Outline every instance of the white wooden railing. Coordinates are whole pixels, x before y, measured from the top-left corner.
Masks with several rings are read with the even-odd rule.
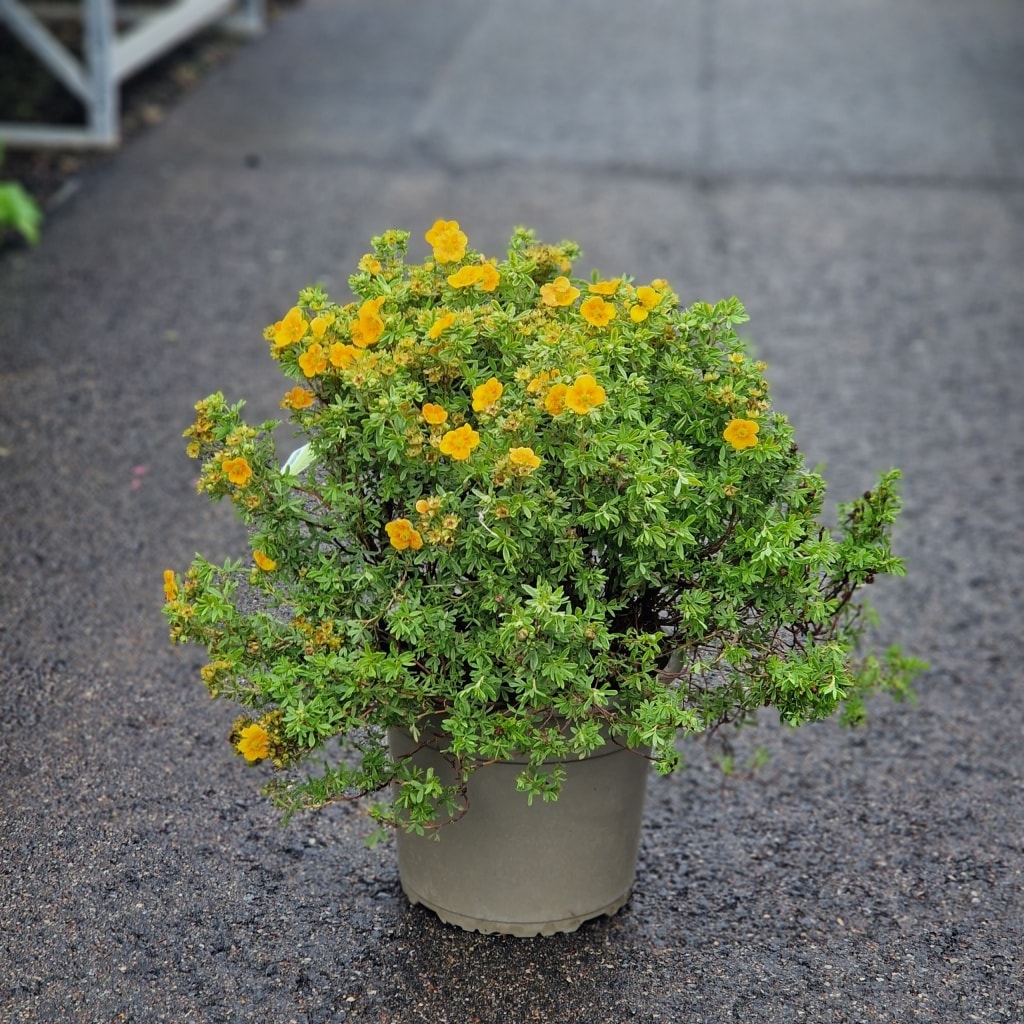
[[[25,0],[0,0],[0,18],[26,47],[85,106],[85,127],[0,122],[0,139],[5,145],[40,147],[113,147],[119,143],[119,87],[127,78],[212,22],[222,21],[228,29],[252,36],[262,31],[265,20],[265,0],[177,0],[152,9],[115,5],[115,0],[80,0],[76,3],[30,3]],[[75,56],[46,26],[46,21],[71,15],[82,20],[82,57]]]

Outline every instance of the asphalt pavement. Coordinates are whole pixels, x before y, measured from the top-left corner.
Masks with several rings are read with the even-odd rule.
[[[654,1022],[1018,1023],[1024,1019],[1024,526],[1024,11],[1016,0],[631,0],[475,0],[304,0],[191,92],[163,121],[88,173],[75,196],[49,216],[41,245],[0,255],[0,1021],[483,1024]],[[638,882],[625,910],[568,935],[526,941],[458,932],[404,901],[391,842],[367,850],[365,807],[351,806],[300,817],[285,829],[258,791],[265,776],[233,756],[224,738],[235,712],[210,700],[197,676],[203,653],[168,645],[162,614],[161,570],[245,550],[231,513],[198,497],[181,436],[196,400],[215,390],[247,400],[253,420],[276,416],[282,386],[261,334],[312,281],[338,297],[371,236],[393,226],[421,235],[438,218],[459,220],[475,248],[499,254],[515,224],[582,244],[581,271],[668,278],[686,301],[739,295],[752,315],[745,331],[768,366],[776,406],[790,416],[810,464],[824,464],[834,500],[850,499],[893,464],[904,469],[905,512],[896,536],[909,576],[876,586],[879,635],[930,661],[914,705],[874,701],[867,727],[852,733],[831,722],[789,733],[770,721],[735,737],[737,776],[723,777],[704,744],[688,744],[685,774],[651,781]]]

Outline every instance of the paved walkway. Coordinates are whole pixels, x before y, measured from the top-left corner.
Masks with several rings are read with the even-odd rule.
[[[42,246],[0,258],[0,1012],[3,1022],[570,1022],[1018,1022],[1024,1019],[1024,645],[1020,636],[1024,558],[1024,17],[1016,0],[719,0],[545,3],[538,0],[306,0],[99,171],[48,221]],[[583,244],[582,269],[667,277],[689,299],[739,294],[753,315],[748,327],[811,463],[826,462],[836,499],[851,497],[890,464],[904,467],[906,511],[898,539],[911,575],[876,592],[891,637],[932,660],[916,708],[878,702],[868,729],[853,734],[828,724],[787,736],[771,724],[738,738],[740,761],[761,745],[774,756],[755,780],[721,780],[698,745],[689,774],[651,784],[640,877],[628,908],[573,935],[526,942],[454,932],[400,898],[392,847],[363,849],[364,812],[338,809],[281,828],[257,791],[261,774],[232,757],[223,739],[233,712],[210,702],[196,676],[201,654],[169,647],[160,613],[162,568],[237,550],[242,538],[228,511],[199,500],[180,436],[196,399],[217,388],[249,399],[253,417],[274,416],[281,386],[260,334],[311,280],[338,294],[370,236],[394,225],[420,236],[436,217],[458,218],[477,247],[497,252],[516,223]]]

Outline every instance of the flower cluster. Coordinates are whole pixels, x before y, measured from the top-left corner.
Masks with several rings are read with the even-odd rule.
[[[354,298],[341,304],[313,286],[265,334],[271,355],[289,382],[280,400],[303,444],[282,466],[271,422],[254,428],[218,393],[198,403],[187,450],[202,462],[199,490],[234,503],[251,533],[247,557],[218,566],[198,557],[185,575],[165,573],[164,590],[173,638],[201,643],[211,654],[203,677],[213,694],[233,698],[253,713],[232,734],[245,759],[288,767],[335,740],[357,740],[363,759],[329,764],[318,776],[275,783],[275,797],[292,809],[397,784],[391,815],[422,827],[434,803],[418,807],[414,769],[391,762],[376,730],[400,724],[415,731],[425,715],[439,716],[451,738],[450,755],[466,768],[520,750],[530,755],[522,783],[527,792],[550,792],[542,764],[553,755],[577,756],[609,740],[648,749],[661,771],[679,766],[675,737],[746,719],[766,704],[794,724],[842,710],[853,719],[871,687],[904,685],[907,664],[853,661],[861,621],[853,591],[876,574],[901,571],[887,540],[897,506],[893,472],[845,512],[844,527],[835,537],[818,523],[825,482],[804,467],[786,418],[772,409],[764,365],[750,357],[734,329],[747,318],[737,299],[683,306],[665,280],[573,276],[577,246],[540,244],[531,231],[518,228],[501,260],[474,251],[456,220],[438,220],[423,236],[431,252],[421,263],[407,263],[408,234],[392,230],[376,238],[349,281]]]

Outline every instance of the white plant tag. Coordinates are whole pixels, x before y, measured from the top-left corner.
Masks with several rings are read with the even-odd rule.
[[[282,474],[288,474],[299,475],[314,462],[315,456],[310,447],[309,443],[293,451],[282,466],[281,470]]]

